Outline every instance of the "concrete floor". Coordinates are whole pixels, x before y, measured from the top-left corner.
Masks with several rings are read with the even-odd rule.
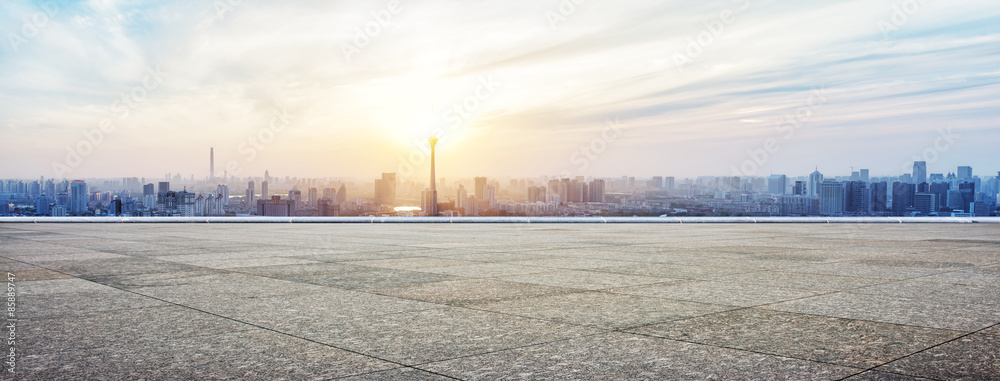
[[[568,225],[163,224],[0,224],[0,270],[13,275],[16,304],[15,380],[104,379],[394,379],[811,379],[830,380],[999,379],[1000,367],[1000,225],[821,225],[644,225],[640,224]],[[1,379],[12,379],[4,364]]]

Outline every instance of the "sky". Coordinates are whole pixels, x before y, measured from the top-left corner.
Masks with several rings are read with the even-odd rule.
[[[958,165],[972,165],[975,175],[995,176],[1000,166],[1000,9],[993,0],[934,1],[845,0],[805,1],[777,0],[582,0],[260,1],[6,0],[0,3],[0,178],[65,178],[181,175],[208,177],[210,148],[214,148],[216,175],[261,176],[266,169],[275,176],[376,178],[380,172],[398,172],[401,178],[423,179],[429,170],[427,138],[434,133],[442,139],[436,146],[437,176],[730,176],[805,175],[817,168],[830,177],[867,167],[874,176],[902,174],[917,160],[927,160],[930,173],[955,172]]]

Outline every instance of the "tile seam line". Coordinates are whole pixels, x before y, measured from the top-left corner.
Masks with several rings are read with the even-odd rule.
[[[854,370],[862,369],[855,366],[834,363],[823,361],[801,358],[793,356],[756,351],[757,350],[744,349],[720,345],[703,343],[680,339],[657,336],[643,333],[629,332],[622,331],[621,333],[628,334],[662,340],[671,341],[695,345],[718,348],[724,349],[773,357],[789,359],[819,364],[834,366]],[[846,378],[852,377],[857,374],[852,374]]]
[[[143,294],[118,287],[92,281],[84,278],[80,278],[60,271],[41,266],[37,266],[42,268],[78,279],[108,287],[155,300],[175,306],[191,310],[208,315],[232,321],[234,322],[281,335],[305,341],[331,348],[396,365],[406,368],[411,368],[423,371],[451,379],[461,380],[458,378],[421,369],[396,361],[388,359],[384,359],[376,356],[344,348],[291,334],[237,319],[220,315],[193,307],[184,305],[148,295]],[[15,261],[30,265],[32,264],[16,260]],[[348,375],[347,378],[356,375]]]
[[[869,371],[878,371],[877,368],[899,361],[944,345],[951,343],[992,328],[1000,326],[1000,322],[987,327],[971,332],[967,333],[955,338],[903,356],[873,367],[864,370],[860,372],[841,379],[838,381],[842,381]],[[916,376],[908,374],[904,374],[893,372],[884,372],[886,373],[899,374],[912,377],[920,377],[931,378],[926,376],[918,375]]]

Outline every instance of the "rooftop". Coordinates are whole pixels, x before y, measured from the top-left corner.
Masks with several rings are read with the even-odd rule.
[[[373,379],[407,378],[428,379],[796,379],[909,380],[919,376],[934,379],[997,379],[1000,369],[1000,224],[183,224],[171,224],[0,224],[0,269],[14,275],[16,334],[15,369],[21,379]]]

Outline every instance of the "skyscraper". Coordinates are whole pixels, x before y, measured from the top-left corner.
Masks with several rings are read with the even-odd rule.
[[[496,190],[495,186],[491,185],[485,185],[484,188],[484,192],[485,200],[488,202],[489,208],[495,210],[497,205],[496,198]]]
[[[79,215],[88,212],[88,185],[82,180],[73,180],[70,185],[70,213]]]
[[[937,213],[938,209],[937,200],[937,195],[932,193],[916,193],[914,196],[914,209],[915,209],[923,214]]]
[[[338,190],[336,199],[338,204],[342,204],[346,203],[347,199],[347,195],[346,184],[342,184]]]
[[[288,200],[296,210],[302,207],[301,200],[301,192],[296,188],[294,188],[288,192]]]
[[[867,187],[867,183],[859,180],[845,183],[845,211],[852,214],[863,215],[868,215],[871,211],[870,200],[871,194]]]
[[[269,183],[267,180],[263,180],[261,186],[261,190],[260,199],[264,200],[268,200],[269,198],[269,188],[268,190]]]
[[[951,184],[947,182],[934,182],[929,185],[929,193],[934,193],[937,197],[935,204],[938,208],[943,207],[948,205],[948,192],[951,188]]]
[[[44,216],[50,214],[50,206],[51,202],[49,197],[42,195],[35,200],[36,208],[36,214]]]
[[[308,203],[310,207],[318,207],[318,192],[317,188],[313,187],[308,190]]]
[[[458,191],[457,192],[456,207],[463,210],[467,208],[468,196],[467,192],[463,185],[459,185]]]
[[[833,180],[826,180],[819,184],[819,190],[820,214],[827,215],[833,215],[842,214],[845,210],[845,191],[843,183]]]
[[[959,181],[971,181],[973,177],[972,172],[972,166],[959,166],[958,169],[957,176]]]
[[[815,197],[818,197],[820,184],[823,182],[823,176],[819,171],[818,173],[818,166],[815,171],[810,174],[809,178],[808,191],[808,195]]]
[[[602,203],[604,202],[605,192],[605,180],[601,179],[596,179],[591,181],[589,185],[589,202]]]
[[[962,198],[962,210],[971,213],[970,205],[976,201],[976,184],[973,182],[964,182],[960,183],[958,188]]]
[[[872,212],[886,212],[890,210],[888,202],[888,189],[887,182],[883,181],[869,184],[871,196],[871,208]]]
[[[248,183],[248,187],[246,191],[246,201],[248,206],[251,206],[256,204],[255,190],[255,185],[253,181],[249,181]]]
[[[379,205],[395,205],[396,201],[396,194],[397,182],[395,173],[383,173],[381,179],[375,180],[375,203]]]
[[[807,189],[804,181],[795,181],[793,188],[792,195],[799,196],[806,196],[807,194]]]
[[[475,177],[475,196],[477,200],[483,200],[485,196],[484,195],[484,188],[487,183],[487,177]]]
[[[913,169],[911,182],[914,184],[918,184],[922,183],[927,182],[927,165],[926,161],[915,161],[913,165]]]
[[[860,172],[860,180],[865,182],[869,182],[870,180],[870,173],[869,169],[861,169]]]
[[[768,187],[769,193],[777,195],[785,195],[787,191],[787,175],[771,175],[768,179]]]
[[[895,182],[892,187],[892,211],[894,215],[901,216],[907,213],[909,209],[913,207],[913,202],[916,186],[914,184]]]

